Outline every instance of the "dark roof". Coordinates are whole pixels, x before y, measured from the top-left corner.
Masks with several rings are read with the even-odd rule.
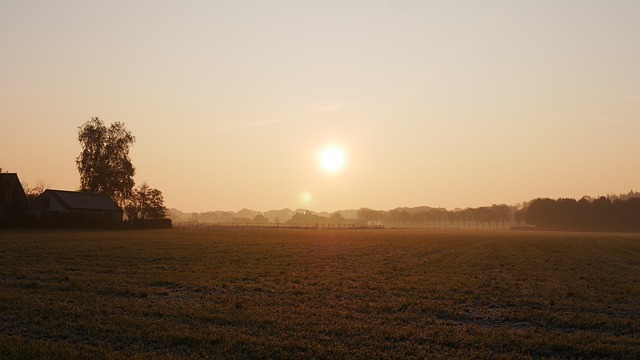
[[[16,183],[20,184],[18,177],[16,173],[0,173],[0,193],[4,194],[8,192]]]
[[[27,198],[24,193],[24,190],[16,173],[0,173],[0,207],[11,209],[10,211],[26,211],[27,207]]]
[[[18,196],[25,199],[26,203],[26,199],[23,188],[18,177],[16,173],[0,173],[0,204],[10,201],[13,196]]]
[[[47,189],[42,195],[48,194],[58,199],[62,204],[64,206],[71,210],[99,210],[122,211],[122,209],[109,197],[103,194],[96,194],[84,192],[78,192]]]

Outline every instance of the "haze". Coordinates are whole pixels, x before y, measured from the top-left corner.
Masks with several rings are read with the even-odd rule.
[[[108,123],[121,121],[138,139],[131,152],[138,185],[144,181],[164,192],[166,206],[188,211],[289,208],[331,211],[339,209],[365,207],[382,209],[422,205],[452,208],[503,203],[512,204],[538,197],[574,197],[620,193],[639,188],[640,123],[640,1],[194,1],[172,2],[142,1],[5,1],[0,2],[0,166],[32,184],[42,179],[50,188],[74,190],[80,186],[74,160],[80,151],[76,128],[94,115]],[[317,163],[318,153],[330,145],[340,150],[338,171],[324,171]]]

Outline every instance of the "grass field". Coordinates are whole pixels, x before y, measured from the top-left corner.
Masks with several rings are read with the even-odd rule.
[[[342,358],[640,358],[640,234],[606,234],[448,230],[351,230],[335,231],[272,229],[222,229],[209,231],[172,230],[150,231],[0,231],[0,358]]]

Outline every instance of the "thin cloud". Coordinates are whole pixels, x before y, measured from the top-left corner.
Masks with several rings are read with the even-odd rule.
[[[297,121],[302,115],[308,115],[317,114],[341,111],[348,108],[349,106],[343,104],[335,103],[336,104],[331,104],[306,111],[298,112],[289,112],[288,114],[293,117],[286,119],[267,119],[250,122],[243,123],[233,127],[233,129],[247,129],[264,127],[286,122]]]
[[[337,104],[331,104],[318,108],[314,111],[311,112],[314,113],[333,112],[335,112],[340,111],[345,109],[349,107],[348,106],[343,104],[339,104],[335,103]]]
[[[285,120],[259,120],[257,121],[240,124],[239,125],[234,127],[234,129],[243,129],[258,128],[268,126],[279,123],[283,122]]]

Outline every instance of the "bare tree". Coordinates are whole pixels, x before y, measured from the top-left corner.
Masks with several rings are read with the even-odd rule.
[[[26,181],[22,181],[21,184],[23,188],[28,201],[31,202],[34,200],[44,192],[48,186],[44,181],[40,180],[33,187],[29,186],[29,185]]]

